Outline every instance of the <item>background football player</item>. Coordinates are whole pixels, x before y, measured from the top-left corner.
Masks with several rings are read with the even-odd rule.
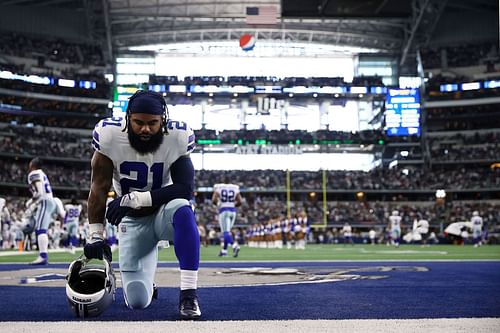
[[[346,222],[343,227],[342,230],[342,231],[344,238],[344,245],[348,243],[350,243],[351,245],[355,245],[354,244],[352,237],[352,226],[348,225],[350,224]]]
[[[8,208],[7,209],[6,199],[2,198],[0,198],[0,249],[3,248],[8,248],[10,247],[10,235],[9,231],[11,222],[10,215]],[[4,241],[5,243],[5,247],[4,246]]]
[[[474,211],[472,214],[471,221],[470,219],[472,232],[473,237],[474,247],[477,247],[482,245],[483,221],[482,217],[480,216],[478,211]]]
[[[388,229],[390,230],[391,244],[397,247],[399,247],[401,234],[401,216],[399,216],[399,212],[395,209],[390,217],[389,215],[389,222]]]
[[[227,181],[224,183],[214,184],[214,192],[212,198],[212,202],[219,207],[219,223],[223,237],[222,248],[218,256],[227,256],[227,251],[228,245],[232,245],[233,257],[237,257],[240,249],[238,242],[234,240],[231,231],[235,221],[237,213],[236,207],[240,206],[242,201],[239,186],[235,184],[232,184]]]
[[[65,227],[68,233],[69,243],[68,245],[71,251],[74,252],[74,250],[79,244],[78,230],[79,228],[80,215],[82,211],[82,205],[78,203],[78,201],[74,198],[72,198],[70,203],[64,206],[66,213],[64,221]]]
[[[35,232],[37,236],[37,241],[39,252],[39,256],[30,264],[35,265],[44,265],[48,263],[48,246],[49,242],[47,232],[50,223],[52,218],[52,214],[56,212],[57,206],[53,199],[53,195],[51,186],[48,177],[41,168],[41,161],[38,157],[30,161],[29,166],[28,183],[30,186],[30,190],[32,193],[32,197],[26,204],[30,210],[35,212]]]

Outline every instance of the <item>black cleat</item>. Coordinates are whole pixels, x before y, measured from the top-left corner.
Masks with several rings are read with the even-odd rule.
[[[181,320],[197,320],[201,317],[201,312],[199,307],[198,300],[196,292],[196,289],[189,289],[187,290],[181,290],[180,295],[179,307],[180,317]]]
[[[233,257],[236,257],[234,258],[238,257],[239,251],[240,251],[240,247],[239,246],[235,248],[234,247],[233,253]]]

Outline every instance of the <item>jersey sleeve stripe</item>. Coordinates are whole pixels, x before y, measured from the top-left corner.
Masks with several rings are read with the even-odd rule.
[[[29,182],[32,183],[34,181],[41,181],[41,178],[39,174],[33,174],[35,175],[31,175],[29,178]]]
[[[195,138],[195,135],[193,134],[189,136],[188,139],[188,145],[194,142]]]
[[[97,142],[99,142],[99,134],[98,132],[94,130],[93,133],[93,139]]]
[[[100,150],[100,146],[99,143],[94,140],[92,142],[93,147],[95,148],[93,149]]]
[[[187,152],[189,152],[193,151],[195,147],[195,143],[194,142],[190,144],[187,146]]]

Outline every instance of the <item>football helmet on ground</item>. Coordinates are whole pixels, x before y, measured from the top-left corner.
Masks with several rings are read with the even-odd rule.
[[[76,316],[82,318],[98,316],[108,308],[115,299],[116,279],[111,265],[108,260],[94,260],[90,261],[84,257],[80,257],[71,263],[68,270],[66,289],[66,294],[70,308]]]

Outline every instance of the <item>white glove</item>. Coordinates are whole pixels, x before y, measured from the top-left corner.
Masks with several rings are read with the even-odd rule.
[[[152,202],[151,193],[148,191],[144,192],[138,191],[133,191],[123,196],[120,202],[120,206],[125,207],[129,207],[135,209],[139,209],[145,207],[150,207],[152,206]]]

